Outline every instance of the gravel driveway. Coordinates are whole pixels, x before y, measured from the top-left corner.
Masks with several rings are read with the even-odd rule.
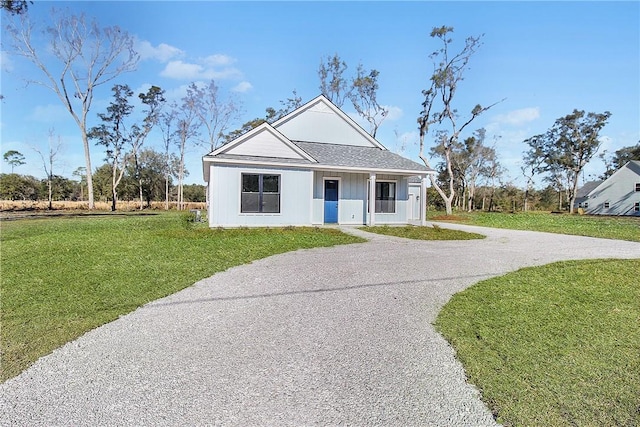
[[[444,224],[441,226],[479,232],[488,236],[486,240],[425,242],[369,234],[353,229],[344,230],[371,238],[367,243],[299,251],[278,255],[219,273],[167,298],[161,299],[88,333],[43,358],[19,376],[0,385],[0,425],[149,425],[300,426],[304,425],[405,426],[483,426],[496,425],[475,388],[465,382],[464,372],[447,343],[431,326],[440,308],[452,295],[478,281],[523,267],[570,259],[593,258],[640,258],[640,243]]]

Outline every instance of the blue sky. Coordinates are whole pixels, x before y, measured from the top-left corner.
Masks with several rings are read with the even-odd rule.
[[[518,166],[526,138],[547,130],[555,120],[577,109],[596,112],[610,111],[612,115],[602,133],[604,149],[611,151],[638,143],[640,136],[640,2],[293,2],[175,2],[171,1],[73,2],[36,1],[28,10],[32,21],[49,24],[52,7],[96,18],[101,27],[117,25],[135,37],[142,59],[136,71],[122,75],[115,83],[127,84],[138,94],[153,84],[166,90],[168,99],[180,99],[190,81],[205,82],[213,78],[223,93],[234,97],[243,105],[240,123],[264,114],[265,107],[280,107],[279,101],[290,97],[294,89],[306,102],[319,94],[318,68],[321,58],[337,53],[354,72],[358,64],[380,71],[378,101],[389,108],[391,113],[378,132],[378,139],[389,149],[418,161],[418,142],[416,120],[432,66],[428,55],[440,46],[428,35],[433,27],[445,25],[454,27],[455,47],[467,37],[484,34],[482,47],[473,58],[457,95],[457,109],[464,114],[478,104],[487,105],[507,98],[475,121],[469,132],[484,126],[508,172],[504,180],[522,184]],[[47,89],[32,84],[25,87],[25,78],[41,79],[35,66],[9,53],[10,48],[4,27],[8,18],[3,12],[1,103],[1,151],[18,150],[26,156],[28,162],[14,171],[44,178],[40,157],[31,147],[45,147],[51,127],[64,144],[53,173],[68,176],[85,163],[78,128],[55,95]],[[201,161],[205,149],[195,148],[188,153],[188,183],[203,183]],[[97,115],[109,105],[112,83],[98,89],[89,118],[91,126],[97,124]],[[595,158],[586,169],[586,178],[603,172],[603,164]],[[99,147],[92,148],[93,166],[101,165],[105,154]],[[152,147],[161,142],[154,136],[144,144]],[[345,111],[352,114],[354,109],[345,103]],[[3,162],[1,171],[8,172],[8,166]]]

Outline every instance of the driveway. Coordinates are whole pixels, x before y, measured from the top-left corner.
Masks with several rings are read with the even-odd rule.
[[[431,327],[438,311],[453,294],[481,280],[521,268],[560,260],[590,258],[640,258],[640,243],[444,224],[440,226],[478,232],[488,236],[485,240],[424,242],[374,235],[350,228],[344,230],[370,238],[367,243],[299,251],[275,256],[219,273],[167,298],[152,302],[132,313],[92,331],[43,358],[19,376],[0,385],[0,425],[149,425],[300,426],[304,425],[405,426],[483,426],[496,425],[475,388],[465,382],[464,372],[446,341]]]

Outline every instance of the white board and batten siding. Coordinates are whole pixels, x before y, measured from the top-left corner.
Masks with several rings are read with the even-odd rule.
[[[271,226],[291,225],[300,226],[309,225],[311,221],[311,202],[313,187],[313,172],[309,170],[264,168],[258,168],[219,164],[214,167],[210,166],[209,202],[211,214],[209,220],[209,227]],[[271,174],[280,176],[280,213],[241,213],[242,173],[257,174]]]
[[[293,141],[303,141],[336,144],[358,146],[376,146],[376,143],[365,133],[360,129],[353,126],[338,115],[328,106],[319,101],[318,103],[296,116],[295,120],[287,121],[280,123],[276,122],[273,126]]]
[[[241,144],[236,145],[225,151],[225,154],[254,156],[259,157],[284,158],[304,160],[303,156],[280,138],[266,128],[264,128],[248,139]]]
[[[313,193],[313,225],[319,225],[324,223],[324,182],[328,179],[339,179],[338,223],[342,225],[362,225],[367,223],[368,215],[368,195],[369,175],[360,173],[341,173],[325,171],[317,171],[314,178]],[[406,224],[408,212],[408,194],[406,177],[390,175],[377,175],[376,181],[390,181],[396,183],[396,213],[375,213],[376,224]]]

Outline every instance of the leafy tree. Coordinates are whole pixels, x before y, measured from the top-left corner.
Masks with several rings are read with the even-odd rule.
[[[545,157],[541,150],[541,141],[537,141],[543,136],[537,135],[524,141],[531,149],[523,154],[523,160],[521,166],[521,171],[526,179],[524,197],[523,209],[525,212],[529,210],[529,197],[534,188],[533,185],[535,176],[545,171]]]
[[[112,211],[116,211],[117,193],[117,188],[124,174],[126,165],[130,159],[130,155],[126,150],[126,146],[131,140],[132,135],[127,130],[125,126],[125,118],[131,114],[133,110],[133,106],[129,104],[128,98],[134,94],[127,85],[117,85],[113,86],[114,99],[107,108],[107,113],[99,113],[98,115],[103,123],[98,126],[92,128],[89,133],[90,138],[96,140],[96,145],[103,145],[106,149],[106,160],[111,167],[111,181]]]
[[[329,99],[332,103],[341,108],[345,100],[349,97],[350,89],[347,81],[343,75],[348,67],[346,63],[336,53],[332,57],[322,58],[319,66],[318,73],[320,80],[320,89],[322,94]]]
[[[41,191],[41,194],[48,194],[49,188],[52,188],[51,196],[51,200],[69,200],[72,198],[74,191],[74,182],[65,177],[57,175],[52,175],[50,179],[52,184],[49,184],[49,178],[42,181],[44,183],[45,191]],[[48,209],[52,209],[51,202]]]
[[[142,185],[142,194],[148,208],[151,206],[151,201],[156,200],[162,200],[164,194],[165,178],[164,172],[165,166],[164,154],[149,148],[140,151],[137,160],[137,167],[132,172],[137,176],[139,181]]]
[[[2,0],[1,8],[6,11],[12,15],[18,15],[27,13],[29,3],[33,5],[33,1],[19,0]]]
[[[352,88],[349,93],[349,97],[354,107],[360,116],[364,118],[370,125],[370,135],[375,138],[378,129],[388,114],[388,109],[380,105],[377,101],[377,95],[378,85],[377,80],[379,73],[376,69],[372,70],[367,73],[360,63],[357,69],[357,75],[352,81]]]
[[[133,159],[134,169],[134,175],[137,179],[138,183],[140,206],[141,211],[143,208],[143,185],[140,167],[138,160],[138,154],[144,142],[151,131],[158,123],[160,119],[161,110],[165,102],[164,95],[165,91],[156,86],[151,86],[146,93],[140,93],[138,96],[142,103],[146,106],[146,110],[144,110],[145,116],[142,122],[142,127],[135,124],[132,127],[131,150],[130,155]]]
[[[544,159],[545,170],[557,184],[565,180],[568,194],[569,208],[570,213],[573,213],[576,194],[578,187],[580,174],[586,165],[597,152],[601,144],[599,133],[606,124],[611,114],[608,110],[603,113],[587,113],[583,110],[574,109],[572,113],[558,119],[552,127],[545,134],[532,137],[525,141],[531,147],[527,154]]]
[[[40,191],[40,181],[31,176],[25,176],[13,173],[9,174],[0,174],[0,198],[7,200],[38,200]]]
[[[10,150],[5,152],[3,156],[4,161],[8,163],[11,167],[11,173],[13,173],[15,167],[20,166],[26,164],[24,155],[16,150]]]
[[[598,156],[605,162],[606,171],[599,179],[606,179],[631,160],[640,160],[640,142],[634,146],[624,147],[615,151],[615,154],[607,158],[607,152],[605,151]]]
[[[184,196],[186,201],[193,202],[206,202],[206,189],[205,185],[195,184],[184,185]]]
[[[461,120],[457,110],[454,105],[455,95],[465,72],[468,68],[468,63],[480,46],[480,37],[468,37],[465,41],[465,45],[460,52],[453,54],[451,50],[453,40],[449,37],[449,33],[453,32],[453,27],[442,26],[433,29],[430,36],[440,40],[442,47],[430,55],[433,65],[433,72],[430,78],[430,87],[422,91],[424,98],[422,109],[418,118],[419,132],[420,157],[427,167],[431,168],[430,163],[425,154],[425,137],[435,124],[439,127],[435,133],[435,141],[440,147],[446,165],[445,169],[448,179],[446,192],[444,186],[439,185],[434,176],[430,175],[432,184],[445,203],[447,215],[452,214],[452,204],[455,194],[455,179],[453,167],[452,151],[457,144],[461,133],[481,114],[491,108],[494,104],[484,108],[479,104],[472,108],[468,117]]]
[[[107,108],[107,114],[102,113],[98,114],[103,123],[90,131],[90,137],[106,148],[106,159],[112,166],[112,210],[116,210],[117,194],[117,188],[125,173],[126,167],[133,164],[133,172],[130,177],[138,181],[138,193],[140,201],[140,209],[143,209],[143,191],[138,162],[138,154],[144,142],[154,126],[158,123],[161,109],[164,103],[163,90],[156,86],[151,86],[147,92],[139,94],[140,101],[146,106],[145,115],[140,126],[136,123],[127,128],[126,119],[132,114],[134,107],[130,104],[129,99],[134,93],[127,85],[113,85],[114,99]]]
[[[72,174],[72,176],[77,177],[78,177],[79,181],[80,190],[80,194],[79,198],[81,201],[84,200],[84,188],[86,184],[86,168],[84,167],[78,167]]]
[[[32,36],[34,26],[28,19],[27,14],[21,13],[19,23],[13,22],[7,26],[13,40],[14,53],[25,58],[34,64],[44,75],[44,80],[32,82],[48,88],[56,94],[76,123],[80,131],[85,156],[89,209],[94,209],[93,183],[87,122],[87,117],[93,101],[95,89],[126,72],[132,71],[136,68],[139,58],[133,47],[134,38],[117,26],[100,28],[95,20],[89,20],[83,15],[61,15],[55,10],[51,17],[52,24],[45,29],[50,42],[40,48],[35,45]],[[57,61],[50,61],[51,53]]]

